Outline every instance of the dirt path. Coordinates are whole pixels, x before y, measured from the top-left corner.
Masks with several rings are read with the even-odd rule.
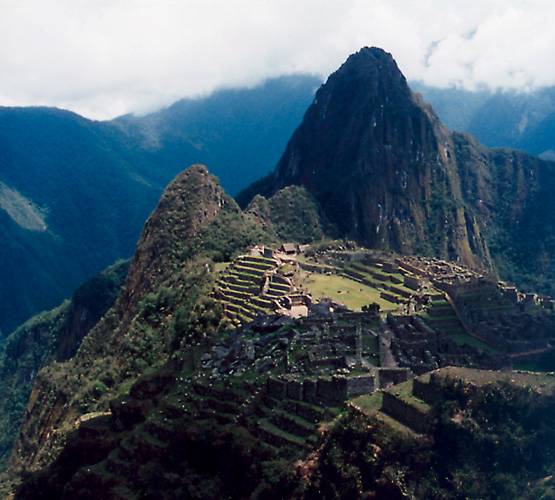
[[[379,338],[380,346],[380,363],[382,367],[389,368],[394,368],[399,367],[393,356],[391,350],[391,339],[394,333],[388,329],[381,334]]]

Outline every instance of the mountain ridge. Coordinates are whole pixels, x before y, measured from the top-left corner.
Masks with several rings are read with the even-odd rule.
[[[128,116],[106,122],[92,121],[69,111],[43,107],[17,108],[0,108],[0,197],[0,226],[5,242],[0,252],[0,330],[5,337],[26,319],[42,310],[53,308],[72,293],[81,282],[120,259],[131,255],[144,223],[167,185],[186,165],[210,162],[213,170],[233,192],[271,169],[305,108],[312,99],[317,80],[312,76],[275,79],[252,89],[223,90],[203,99],[183,101],[170,108],[142,117]],[[260,146],[255,153],[246,154],[245,138],[254,138]],[[233,168],[242,175],[228,173]]]
[[[446,383],[444,396],[434,401],[440,390],[427,380],[409,381],[413,376],[448,364],[509,368],[514,358],[551,353],[553,302],[500,283],[482,268],[506,256],[525,266],[538,257],[552,270],[550,244],[527,241],[526,236],[542,236],[552,222],[549,214],[537,214],[549,192],[552,165],[519,152],[487,149],[469,136],[449,133],[432,110],[411,93],[389,53],[366,48],[331,78],[347,95],[338,96],[322,87],[273,174],[257,184],[258,195],[243,213],[204,166],[194,165],[171,182],[142,231],[124,289],[113,307],[87,335],[76,354],[63,364],[47,366],[38,376],[10,461],[11,473],[28,472],[16,498],[31,498],[40,491],[52,497],[84,498],[99,484],[106,495],[149,495],[248,498],[320,498],[323,478],[334,477],[325,496],[404,498],[408,490],[420,499],[468,485],[483,490],[489,478],[472,470],[459,474],[459,461],[446,462],[434,438],[454,432],[471,438],[500,484],[505,474],[517,473],[520,481],[504,498],[524,488],[523,478],[532,479],[535,491],[549,489],[542,481],[552,464],[496,463],[496,443],[502,435],[503,450],[519,448],[536,453],[538,441],[528,440],[528,419],[509,419],[517,438],[496,422],[480,427],[492,417],[491,398],[511,416],[539,403],[543,435],[551,439],[550,420],[529,380],[516,392],[504,385],[478,390],[468,380],[488,376],[474,373]],[[321,279],[337,284],[317,305],[305,292]],[[393,384],[391,391],[362,399],[369,421],[348,405],[354,393],[366,395]],[[330,228],[341,236],[375,244],[379,251],[357,250],[356,241],[327,242]],[[443,463],[446,477],[457,477],[456,483],[423,473],[419,465]],[[308,310],[306,321],[267,312],[269,307]],[[390,249],[435,254],[438,258],[398,258]],[[351,311],[333,299],[356,296],[366,301]],[[422,434],[406,448],[394,437],[399,429],[406,435]],[[366,433],[364,447],[351,456],[348,443]],[[315,244],[308,251],[292,244],[279,246],[285,238]],[[369,87],[376,95],[365,95],[368,66],[378,80]],[[482,269],[481,273],[441,259],[464,260]],[[419,383],[433,386],[427,398],[417,398]],[[388,86],[393,85],[401,102],[387,101]],[[357,74],[356,61],[362,57],[369,65]],[[380,304],[393,308],[380,318]],[[215,480],[214,462],[224,474]],[[454,405],[445,403],[454,393],[458,399]],[[364,482],[360,471],[373,471]],[[351,485],[338,493],[336,485]],[[350,164],[357,175],[345,173]]]
[[[269,195],[290,184],[304,185],[322,205],[327,216],[338,228],[342,235],[368,247],[390,247],[394,250],[411,252],[427,239],[423,232],[426,223],[432,224],[427,230],[438,234],[440,239],[434,250],[450,260],[462,259],[464,264],[490,267],[489,257],[481,244],[470,246],[468,239],[481,240],[481,236],[466,219],[469,215],[454,206],[448,208],[444,200],[454,199],[455,203],[462,204],[459,182],[452,164],[454,160],[448,152],[450,137],[435,114],[414,96],[390,54],[376,48],[365,48],[350,57],[328,80],[320,89],[272,175],[265,178],[259,193]],[[429,199],[440,198],[442,214],[433,214]],[[446,237],[442,236],[444,218],[456,229]],[[243,206],[251,193],[238,195]]]
[[[317,92],[316,99],[292,137],[274,172],[240,193],[237,198],[242,207],[256,194],[268,196],[287,185],[303,185],[316,199],[340,235],[372,248],[390,248],[401,253],[417,253],[459,261],[467,266],[500,271],[501,277],[525,288],[534,288],[548,295],[555,295],[555,290],[541,274],[552,269],[555,251],[548,234],[555,221],[548,211],[538,207],[550,205],[549,192],[553,185],[549,173],[554,171],[555,165],[518,151],[487,149],[468,135],[450,132],[442,123],[432,107],[411,91],[391,55],[377,48],[365,48],[350,57]],[[396,99],[388,99],[384,89],[394,93]],[[520,217],[525,217],[529,224],[519,225]],[[343,88],[345,92],[335,93],[335,87]]]

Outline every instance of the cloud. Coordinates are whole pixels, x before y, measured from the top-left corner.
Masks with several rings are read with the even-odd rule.
[[[352,53],[364,46],[379,46],[392,53],[408,79],[419,79],[430,85],[476,88],[483,86],[526,89],[555,84],[554,39],[555,5],[549,0],[520,1],[446,0],[296,0],[156,0],[0,0],[0,105],[54,105],[74,110],[85,116],[102,119],[129,112],[144,113],[169,104],[182,97],[205,95],[220,87],[253,85],[269,77],[300,72],[317,74],[324,78],[333,71]]]
[[[487,86],[491,88],[529,90],[555,84],[555,32],[552,28],[555,17],[555,5],[551,2],[534,2],[533,6],[526,2],[519,2],[518,5],[510,5],[504,10],[495,9],[468,34],[454,32],[444,37],[434,46],[420,77],[427,82],[440,86],[456,86],[472,89]]]

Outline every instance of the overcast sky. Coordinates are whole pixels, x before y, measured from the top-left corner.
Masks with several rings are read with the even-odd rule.
[[[187,0],[0,0],[0,106],[50,105],[72,110],[90,118],[107,119],[129,112],[144,113],[168,105],[181,98],[206,95],[218,88],[256,84],[269,77],[302,72],[317,74],[324,79],[352,53],[364,46],[379,46],[392,54],[408,80],[421,80],[430,85],[464,87],[470,89],[485,87],[528,90],[555,84],[555,0]]]

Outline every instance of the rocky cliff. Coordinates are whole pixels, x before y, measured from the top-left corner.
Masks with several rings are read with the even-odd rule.
[[[391,55],[377,48],[365,48],[350,57],[327,81],[318,91],[315,99],[289,143],[273,174],[262,181],[249,193],[243,193],[238,199],[243,203],[255,190],[266,197],[289,185],[303,185],[321,205],[325,214],[336,227],[339,234],[368,247],[389,248],[403,252],[430,252],[452,260],[460,260],[466,264],[489,267],[490,260],[481,235],[472,218],[464,209],[450,135],[430,108],[425,106],[411,91]]]
[[[128,261],[122,261],[93,277],[78,288],[71,299],[52,311],[44,312],[32,318],[10,335],[6,340],[3,351],[0,356],[0,371],[2,382],[0,386],[0,470],[5,468],[15,438],[25,411],[26,404],[39,371],[50,363],[63,361],[74,356],[82,340],[114,303],[117,295],[124,281],[128,266]]]
[[[323,213],[335,227],[338,236],[355,240],[366,247],[390,249],[404,253],[426,254],[497,272],[502,279],[514,281],[521,287],[553,295],[555,288],[551,285],[555,264],[555,248],[551,236],[555,221],[555,211],[551,209],[555,164],[515,150],[486,148],[470,135],[449,132],[432,108],[411,91],[391,55],[378,48],[366,48],[349,57],[318,91],[301,124],[295,132],[273,174],[254,184],[238,196],[239,203],[244,206],[256,194],[268,197],[286,186],[301,185],[315,197]]]

